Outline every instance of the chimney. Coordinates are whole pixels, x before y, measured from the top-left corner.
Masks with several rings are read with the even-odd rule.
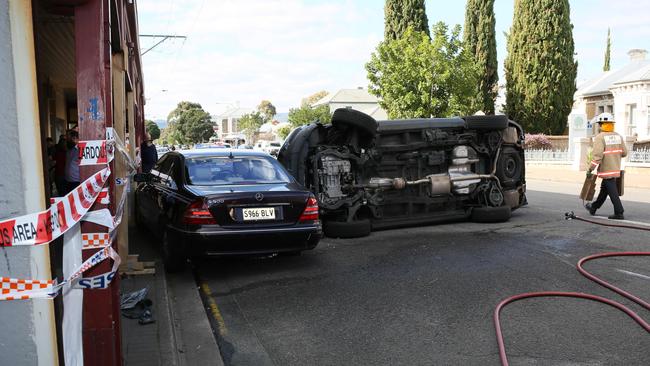
[[[643,49],[632,49],[626,53],[630,56],[630,61],[642,61],[646,59],[647,50]]]

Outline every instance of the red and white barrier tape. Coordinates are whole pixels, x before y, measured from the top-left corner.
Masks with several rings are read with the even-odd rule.
[[[0,277],[0,300],[19,300],[39,298],[54,298],[66,283],[71,283],[72,287],[80,289],[99,288],[107,288],[116,274],[121,262],[120,256],[111,246],[117,234],[116,228],[121,222],[126,195],[124,191],[118,205],[114,218],[108,209],[88,211],[98,197],[101,204],[108,204],[110,200],[107,188],[103,188],[111,172],[108,166],[89,178],[72,191],[63,197],[51,199],[52,206],[47,210],[38,213],[25,215],[0,222],[0,246],[37,245],[49,243],[62,235],[82,220],[96,223],[108,227],[109,233],[82,233],[83,249],[100,249],[84,262],[66,279],[60,283],[55,280],[35,280]],[[136,168],[123,144],[112,128],[107,128],[107,140],[79,141],[79,149],[80,165],[91,165],[108,164],[113,160],[115,144],[124,155],[132,173]],[[113,265],[110,271],[93,277],[82,278],[82,273],[109,258],[113,259]],[[116,185],[129,185],[128,177],[124,178],[116,178]]]
[[[114,142],[110,140],[88,140],[84,141],[79,141],[78,145],[79,153],[79,166],[94,165],[101,165],[110,163],[114,157]]]
[[[101,190],[98,196],[99,202],[102,204],[106,204],[107,206],[110,202],[109,190],[108,187],[106,187]]]
[[[4,277],[0,277],[0,300],[21,300],[33,298],[51,298],[55,297],[58,290],[55,290],[56,282],[55,280],[29,280]]]
[[[25,215],[0,222],[0,247],[24,245],[35,245],[46,244],[62,235],[81,220],[92,206],[107,180],[111,172],[108,166],[89,178],[72,191],[60,199],[47,210],[37,213]]]

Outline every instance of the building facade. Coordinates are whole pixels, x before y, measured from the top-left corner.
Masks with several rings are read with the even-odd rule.
[[[335,93],[330,93],[310,106],[315,108],[324,105],[328,105],[331,112],[339,108],[349,108],[357,110],[367,114],[378,120],[384,120],[388,119],[388,113],[379,106],[379,99],[375,96],[371,94],[366,90],[362,88],[355,89],[342,89]]]
[[[238,122],[241,117],[247,114],[254,113],[256,109],[244,107],[237,105],[227,109],[226,111],[218,115],[212,115],[212,121],[217,125],[217,136],[222,141],[235,141],[245,139],[245,136],[240,131],[238,127]]]
[[[627,52],[630,57],[628,64],[620,68],[606,72],[580,85],[575,94],[573,110],[569,118],[569,128],[576,127],[581,123],[590,127],[593,119],[601,113],[606,112],[613,114],[616,123],[615,128],[617,132],[625,136],[642,140],[650,138],[650,60],[646,59],[647,51],[640,49],[634,49]]]
[[[128,177],[126,162],[135,160],[135,148],[142,140],[144,129],[144,92],[137,23],[136,0],[0,0],[0,143],[1,169],[5,174],[0,175],[0,222],[6,223],[4,229],[13,227],[13,218],[46,210],[62,193],[53,188],[51,148],[47,143],[49,137],[55,142],[69,130],[76,130],[81,141],[116,140],[132,142],[111,161],[93,163],[78,167],[81,183],[109,165],[111,174],[104,187],[108,189],[108,200],[96,201],[85,208],[91,211],[107,209],[112,216],[118,217],[118,199],[126,194],[126,186],[116,184],[116,177]],[[55,299],[8,300],[0,302],[0,322],[6,330],[0,334],[1,365],[55,365],[59,364],[122,365],[119,299],[119,276],[114,276],[112,282],[103,290],[89,290],[67,287],[68,292],[60,292]],[[82,233],[107,233],[108,228],[91,222],[70,223],[77,235],[72,239],[79,250],[69,253],[70,245],[63,246],[63,235],[44,244],[1,247],[0,276],[28,280],[65,279],[72,260],[82,262],[95,254],[99,249],[81,249]],[[122,224],[114,228],[113,248],[125,258],[128,253],[128,210],[124,209]],[[114,272],[108,259],[83,272],[85,278]],[[107,136],[108,128],[113,130],[112,139]],[[45,220],[44,228],[46,232],[49,222]]]

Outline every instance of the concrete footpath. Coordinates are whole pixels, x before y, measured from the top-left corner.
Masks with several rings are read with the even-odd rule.
[[[166,274],[156,246],[156,240],[151,238],[150,234],[141,232],[130,226],[130,252],[140,254],[139,261],[156,261],[155,274],[141,274],[122,277],[121,286],[122,293],[138,290],[145,287],[149,289],[147,297],[152,301],[152,310],[155,323],[140,326],[137,319],[121,318],[123,358],[125,366],[145,366],[170,365],[174,366],[197,365],[208,365],[223,366],[223,361],[193,274],[189,268],[182,273]]]
[[[585,178],[585,171],[572,171],[570,166],[533,164],[526,164],[526,181],[528,190],[568,194],[575,195],[577,200]],[[630,201],[650,203],[650,169],[631,169],[626,171],[625,180],[625,189],[624,194],[621,198],[622,201]]]

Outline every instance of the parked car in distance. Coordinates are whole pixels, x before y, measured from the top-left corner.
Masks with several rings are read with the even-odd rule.
[[[142,182],[135,191],[136,203],[136,221],[139,226],[144,226],[161,239],[164,265],[170,272],[182,269],[187,258],[206,255],[263,254],[267,253],[298,254],[302,251],[313,249],[318,243],[322,235],[318,206],[315,196],[292,178],[277,161],[264,153],[248,150],[208,149],[169,152],[160,159],[150,173],[135,175],[135,182]]]
[[[268,154],[276,157],[282,145],[282,143],[278,141],[258,141],[255,145],[254,149],[260,151],[266,152]]]
[[[297,128],[290,133],[280,151],[278,159],[297,180],[311,190],[319,201],[325,235],[335,237],[354,237],[368,235],[371,230],[454,220],[469,219],[479,222],[496,222],[509,220],[512,211],[525,204],[524,132],[520,126],[505,116],[477,116],[377,121],[364,113],[343,107],[333,113],[331,124],[314,123]]]
[[[159,158],[171,150],[168,147],[164,146],[159,146],[157,147],[156,148],[157,154]]]
[[[194,149],[214,149],[218,148],[225,149],[230,149],[232,145],[225,143],[218,142],[216,143],[198,143],[194,145]]]
[[[241,144],[243,145],[240,145],[236,148],[239,149],[252,150],[253,148],[253,146],[251,145]]]

